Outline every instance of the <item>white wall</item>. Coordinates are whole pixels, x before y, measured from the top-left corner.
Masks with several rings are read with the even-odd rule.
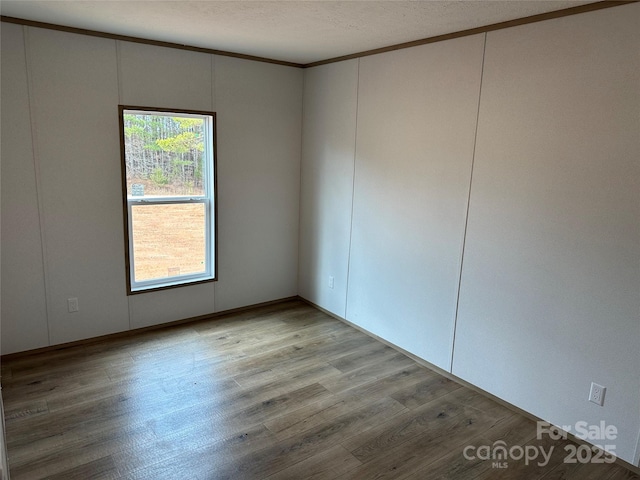
[[[46,30],[2,23],[2,354],[11,353],[171,321],[297,294],[297,238],[302,95],[302,72],[298,69]],[[210,110],[218,112],[219,282],[131,296],[126,296],[117,104]],[[79,298],[80,312],[67,313],[67,297]]]
[[[27,67],[30,83],[30,104],[32,108],[42,232],[44,242],[48,324],[51,345],[128,329],[127,300],[122,282],[125,273],[123,250],[121,195],[119,189],[121,182],[117,161],[119,153],[118,119],[117,115],[118,89],[115,42],[98,38],[84,38],[79,42],[77,35],[40,29],[26,29]],[[80,312],[68,313],[67,301],[68,297],[78,297]],[[20,296],[22,302],[31,296],[23,291]],[[8,322],[19,320],[8,311]]]
[[[348,296],[343,307],[336,297],[301,288],[301,295],[338,314],[345,308],[345,318],[537,416],[560,425],[575,425],[578,420],[615,425],[621,433],[615,442],[619,457],[638,464],[640,427],[640,173],[638,132],[640,128],[638,29],[640,5],[634,4],[488,33],[481,91],[479,86],[482,51],[478,36],[360,59],[358,92],[352,92],[352,72],[334,65],[334,77],[313,68],[304,74],[313,91],[305,93],[305,115],[302,206],[301,233],[300,285],[317,285],[326,290],[327,265],[337,272],[344,271],[345,242],[349,242]],[[334,196],[331,185],[344,185],[350,159],[343,151],[336,155],[323,141],[328,129],[307,126],[314,121],[326,126],[334,122],[344,130],[356,128],[355,189]],[[357,118],[345,126],[341,111],[323,111],[317,106],[335,104],[336,86],[350,102],[357,98]],[[586,401],[591,380],[609,387],[604,408]],[[353,216],[349,231],[324,219],[343,218],[352,194]],[[474,162],[469,212],[465,200],[472,158]],[[457,322],[455,312],[457,280],[462,275]],[[479,100],[477,150],[473,156],[473,139]],[[452,366],[450,357],[454,324],[455,340]],[[464,236],[464,220],[468,213],[468,233]],[[462,241],[467,239],[461,267]]]
[[[4,23],[0,29],[2,37],[1,94],[1,141],[0,145],[1,179],[1,224],[1,289],[1,329],[2,337],[1,348],[3,353],[33,349],[48,344],[48,332],[44,280],[44,268],[37,189],[31,132],[31,126],[24,43],[22,36],[23,27]]]
[[[206,111],[215,111],[214,85],[213,81],[214,59],[212,55],[120,41],[116,43],[118,50],[120,97],[120,104],[135,106],[150,106],[162,108],[179,108]],[[178,319],[203,315],[215,311],[214,283],[206,283],[187,287],[135,295],[128,297],[131,328],[143,327]]]
[[[614,443],[621,458],[632,461],[640,427],[640,121],[639,5],[633,5],[488,33],[478,133],[461,290],[453,373],[504,399],[555,424],[573,425],[582,420],[594,425],[603,420],[619,429],[620,434]],[[606,404],[602,408],[587,401],[591,381],[607,386]]]
[[[296,295],[297,288],[301,129],[303,72],[299,69],[226,57],[216,57],[215,82],[218,116],[218,162],[219,264],[220,280],[216,283],[216,307],[218,311]]]
[[[364,58],[360,60],[354,200],[347,308],[347,319],[442,368],[450,366],[460,264],[472,161],[481,74],[484,34]]]
[[[300,262],[299,295],[342,317],[346,316],[347,281],[352,210],[353,175],[355,154],[357,94],[359,59],[309,69],[305,74],[304,89],[303,141],[300,209]],[[333,277],[333,289],[329,285],[329,277]]]

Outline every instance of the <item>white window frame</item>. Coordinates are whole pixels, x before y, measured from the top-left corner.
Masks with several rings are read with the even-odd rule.
[[[127,268],[127,291],[129,295],[217,280],[217,254],[216,169],[216,112],[141,107],[119,105],[122,169],[122,182],[125,218],[125,252]],[[205,145],[204,154],[203,179],[204,195],[186,196],[159,196],[139,197],[129,195],[126,166],[124,114],[169,116],[204,119],[205,124],[204,141]],[[139,281],[135,281],[135,262],[132,217],[132,207],[137,206],[160,205],[174,205],[177,204],[203,204],[205,209],[205,272],[173,276]]]

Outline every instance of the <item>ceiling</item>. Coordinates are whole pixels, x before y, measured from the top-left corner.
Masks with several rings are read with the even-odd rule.
[[[355,53],[544,13],[594,2],[574,0],[476,0],[460,1],[416,0],[412,1],[394,0],[323,1],[319,0],[236,0],[232,1],[216,0],[133,0],[1,0],[0,13],[6,16],[73,27],[231,52],[302,64],[306,64]]]

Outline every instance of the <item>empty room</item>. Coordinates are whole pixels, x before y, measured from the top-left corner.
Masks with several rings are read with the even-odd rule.
[[[640,3],[625,1],[376,1],[159,1],[1,1],[0,249],[1,480],[76,479],[462,479],[640,479]]]

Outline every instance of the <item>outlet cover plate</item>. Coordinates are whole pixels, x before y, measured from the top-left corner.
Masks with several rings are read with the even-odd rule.
[[[604,403],[604,399],[606,391],[606,387],[592,382],[589,397],[589,401],[598,405],[602,406]]]

